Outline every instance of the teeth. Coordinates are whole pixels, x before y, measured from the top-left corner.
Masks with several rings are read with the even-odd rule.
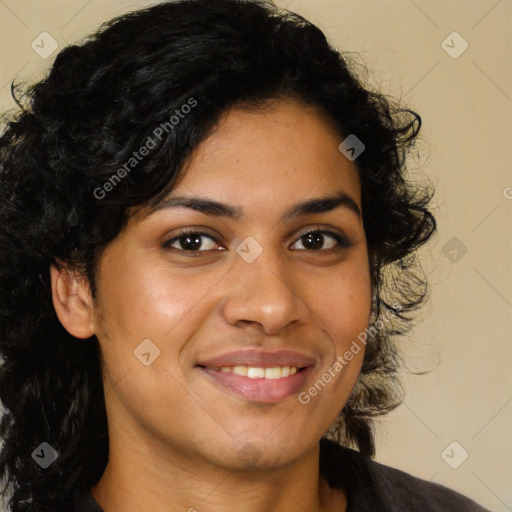
[[[255,379],[256,378],[264,378],[265,376],[265,371],[263,368],[249,367],[247,369],[247,377]]]
[[[248,367],[244,366],[236,366],[232,368],[233,373],[234,373],[237,375],[243,376],[247,376],[248,372]]]
[[[265,368],[241,366],[235,366],[233,367],[221,367],[219,371],[226,373],[233,373],[240,376],[246,376],[250,378],[257,379],[265,378],[268,379],[277,379],[293,375],[298,372],[298,367],[289,367],[289,366]]]
[[[281,378],[282,374],[282,371],[280,367],[275,367],[271,368],[266,368],[264,374],[264,378],[269,379],[277,379]]]

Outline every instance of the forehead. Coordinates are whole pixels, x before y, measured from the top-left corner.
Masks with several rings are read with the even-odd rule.
[[[152,207],[133,212],[139,220],[145,220],[148,216],[173,204],[186,202],[189,198],[197,204],[197,199],[215,201],[236,210],[239,217],[248,214],[258,217],[262,221],[276,222],[276,218],[284,219],[287,212],[309,200],[346,196],[345,204],[353,203],[352,212],[361,211],[361,192],[357,166],[345,157],[338,149],[343,137],[330,118],[320,109],[296,101],[274,100],[256,108],[233,108],[222,115],[219,121],[207,138],[195,148],[183,169],[178,184],[169,195]]]
[[[184,170],[183,178],[175,191],[181,194],[186,191],[221,194],[238,189],[240,198],[261,194],[270,195],[277,200],[293,195],[304,198],[314,188],[316,193],[331,193],[340,189],[352,193],[359,202],[360,184],[356,165],[337,149],[343,138],[326,114],[314,107],[293,101],[275,101],[260,108],[250,109],[234,108],[225,113],[212,133],[193,152]]]

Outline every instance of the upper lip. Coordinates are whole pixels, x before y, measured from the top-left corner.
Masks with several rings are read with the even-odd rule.
[[[229,352],[207,359],[198,362],[198,365],[208,367],[220,367],[243,366],[267,368],[272,367],[281,367],[285,366],[301,368],[314,365],[316,361],[313,357],[307,355],[293,350],[282,349],[273,351],[257,349],[247,349]]]

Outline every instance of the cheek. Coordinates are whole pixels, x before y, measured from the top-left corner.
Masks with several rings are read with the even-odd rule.
[[[104,364],[106,389],[115,391],[106,395],[111,407],[119,407],[118,401],[141,421],[158,424],[167,413],[169,423],[176,414],[186,415],[191,403],[183,392],[186,381],[180,359],[183,349],[201,322],[212,311],[208,293],[223,276],[217,272],[205,273],[201,277],[169,270],[171,266],[164,261],[149,263],[133,258],[105,258],[98,274],[98,333]],[[169,397],[174,397],[170,408]]]
[[[368,267],[360,260],[355,260],[353,264],[340,267],[340,271],[330,275],[328,279],[317,281],[314,287],[314,295],[310,296],[310,304],[321,325],[327,331],[332,342],[332,351],[316,378],[307,389],[299,395],[299,401],[313,414],[329,420],[323,425],[326,429],[339,413],[349,397],[360,373],[364,357],[365,348],[360,336],[367,329],[371,308],[371,286]]]
[[[136,399],[139,392],[141,401],[145,393],[155,389],[173,389],[185,380],[180,362],[184,348],[199,326],[210,313],[213,306],[210,296],[216,285],[224,277],[221,269],[199,275],[189,272],[181,272],[175,269],[164,260],[148,263],[149,258],[125,257],[121,254],[105,257],[98,273],[98,297],[97,332],[105,364],[105,375],[108,387],[113,387],[128,375],[127,381],[137,382],[137,389],[132,398]],[[145,367],[143,360],[148,351],[151,364]]]
[[[367,327],[371,310],[371,287],[368,266],[363,264],[354,264],[340,269],[339,271],[319,280],[309,288],[312,292],[309,297],[309,305],[331,336],[334,342],[338,354],[346,349]]]
[[[177,324],[185,322],[188,316],[200,303],[203,298],[219,279],[218,272],[203,274],[199,277],[192,272],[171,271],[172,267],[163,258],[157,262],[148,263],[149,258],[137,260],[136,258],[121,258],[117,260],[117,265],[111,265],[107,258],[101,274],[101,283],[100,296],[101,302],[109,312],[112,320],[110,327],[115,330],[129,331],[131,340],[149,338],[164,341]]]

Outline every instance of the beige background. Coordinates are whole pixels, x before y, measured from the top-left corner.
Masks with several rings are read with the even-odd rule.
[[[512,228],[511,121],[512,100],[511,81],[511,1],[397,0],[393,1],[283,0],[277,4],[295,10],[321,26],[339,49],[360,53],[354,56],[370,68],[370,81],[386,92],[400,97],[423,116],[424,126],[420,148],[424,155],[420,169],[437,187],[436,206],[440,232],[423,254],[425,271],[429,274],[432,286],[431,300],[412,334],[400,342],[408,368],[404,373],[407,396],[403,405],[378,425],[378,460],[458,490],[494,511],[512,511],[512,434],[511,329],[512,320],[511,239]],[[152,2],[119,0],[0,0],[0,111],[14,107],[9,88],[14,76],[29,82],[41,77],[56,55],[43,59],[32,50],[31,42],[45,30],[62,46],[77,40],[113,16]],[[443,50],[442,43],[455,30],[470,46],[456,59]],[[470,456],[455,470],[440,456],[444,452],[453,463],[460,461],[464,449]],[[462,40],[451,37],[447,41],[452,53],[461,48]],[[412,375],[423,370],[432,370],[426,375]],[[443,452],[454,441],[459,444]],[[468,251],[462,255],[462,243]]]

